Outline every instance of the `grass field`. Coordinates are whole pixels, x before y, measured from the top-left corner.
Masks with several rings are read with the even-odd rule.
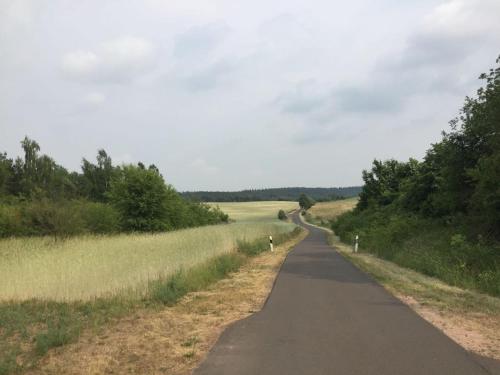
[[[263,201],[261,202],[232,202],[210,203],[213,205],[218,206],[234,220],[239,221],[254,221],[271,220],[276,219],[278,211],[282,209],[287,212],[298,208],[298,202],[280,201]]]
[[[294,224],[277,220],[277,210],[292,208],[296,204],[288,202],[259,202],[254,203],[230,204],[231,224],[202,227],[157,234],[127,234],[111,236],[85,236],[56,241],[52,238],[15,238],[0,240],[0,375],[22,372],[38,365],[40,359],[52,348],[76,342],[83,333],[94,335],[105,325],[111,325],[119,319],[141,311],[159,311],[166,305],[173,305],[188,293],[204,289],[215,282],[226,277],[251,259],[257,246],[259,251],[267,250],[267,236],[273,234],[276,245],[301,235]]]
[[[314,223],[318,224],[327,223],[331,220],[337,217],[343,213],[352,210],[358,202],[358,197],[335,201],[321,202],[316,203],[313,207],[308,210],[308,220]]]
[[[252,241],[273,234],[289,232],[294,228],[293,224],[277,221],[276,216],[279,208],[292,209],[297,205],[293,202],[246,202],[219,204],[236,222],[230,224],[195,228],[159,234],[135,234],[129,235],[77,237],[55,243],[52,238],[13,238],[0,241],[0,301],[36,299],[62,301],[89,300],[95,297],[111,296],[125,292],[141,295],[145,290],[149,281],[167,276],[182,268],[189,268],[215,256],[233,251],[239,240]]]

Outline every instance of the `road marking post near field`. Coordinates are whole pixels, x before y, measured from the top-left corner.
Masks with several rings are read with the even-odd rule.
[[[356,235],[355,240],[354,249],[354,253],[357,253],[358,251],[359,235]]]
[[[270,249],[272,253],[274,251],[273,246],[273,240],[271,234],[269,237],[270,245]]]

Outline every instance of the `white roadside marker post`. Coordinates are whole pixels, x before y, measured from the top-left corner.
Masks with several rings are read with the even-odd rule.
[[[272,253],[274,251],[273,246],[273,240],[271,234],[269,237],[270,245],[270,249]]]
[[[355,239],[354,252],[357,253],[358,251],[358,247],[359,235],[356,235]]]

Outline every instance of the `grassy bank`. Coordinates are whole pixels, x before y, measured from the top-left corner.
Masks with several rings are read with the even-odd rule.
[[[360,251],[372,253],[379,257],[430,276],[438,278],[449,284],[463,288],[475,290],[495,296],[500,296],[500,245],[496,243],[468,239],[460,226],[438,219],[425,219],[417,216],[397,213],[390,210],[377,209],[346,213],[338,217],[333,223],[332,227],[336,234],[346,243],[351,243],[356,235],[360,235]]]
[[[471,290],[451,286],[433,277],[430,277],[367,253],[353,253],[351,246],[340,242],[332,235],[331,240],[336,249],[362,270],[371,275],[389,291],[407,304],[425,319],[433,324],[466,349],[486,357],[500,359],[500,298],[491,296]]]

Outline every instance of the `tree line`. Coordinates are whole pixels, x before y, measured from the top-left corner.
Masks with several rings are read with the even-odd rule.
[[[290,187],[280,188],[258,189],[253,189],[229,192],[221,191],[205,191],[183,192],[182,196],[205,202],[236,202],[259,201],[298,201],[302,193],[305,194],[315,201],[328,201],[346,198],[356,196],[360,193],[362,187],[356,186],[350,187],[315,188],[301,187]]]
[[[479,77],[486,82],[485,86],[479,89],[475,98],[467,97],[460,116],[450,121],[451,131],[444,133],[441,141],[431,146],[422,162],[412,159],[407,162],[392,160],[383,161],[375,160],[370,171],[363,171],[363,185],[357,210],[361,211],[371,207],[392,206],[406,212],[414,213],[431,218],[459,218],[468,224],[472,233],[500,240],[500,66]]]
[[[442,133],[442,139],[430,147],[422,161],[411,159],[406,162],[394,160],[374,160],[372,168],[362,173],[364,183],[357,206],[354,212],[343,215],[333,224],[333,228],[340,236],[350,241],[358,232],[366,248],[376,252],[380,255],[458,285],[473,286],[493,294],[500,294],[500,57],[496,67],[479,77],[484,83],[475,97],[467,97],[458,117],[450,121],[450,131]]]
[[[227,222],[228,218],[222,211],[204,204],[185,199],[170,185],[166,184],[156,165],[146,166],[142,163],[118,166],[113,165],[111,157],[102,149],[98,151],[95,163],[83,158],[80,172],[71,172],[55,162],[50,156],[40,153],[40,145],[26,136],[21,142],[24,155],[15,159],[9,158],[5,152],[0,154],[0,236],[25,235],[67,235],[85,233],[109,233],[123,231],[141,231],[152,232]]]

